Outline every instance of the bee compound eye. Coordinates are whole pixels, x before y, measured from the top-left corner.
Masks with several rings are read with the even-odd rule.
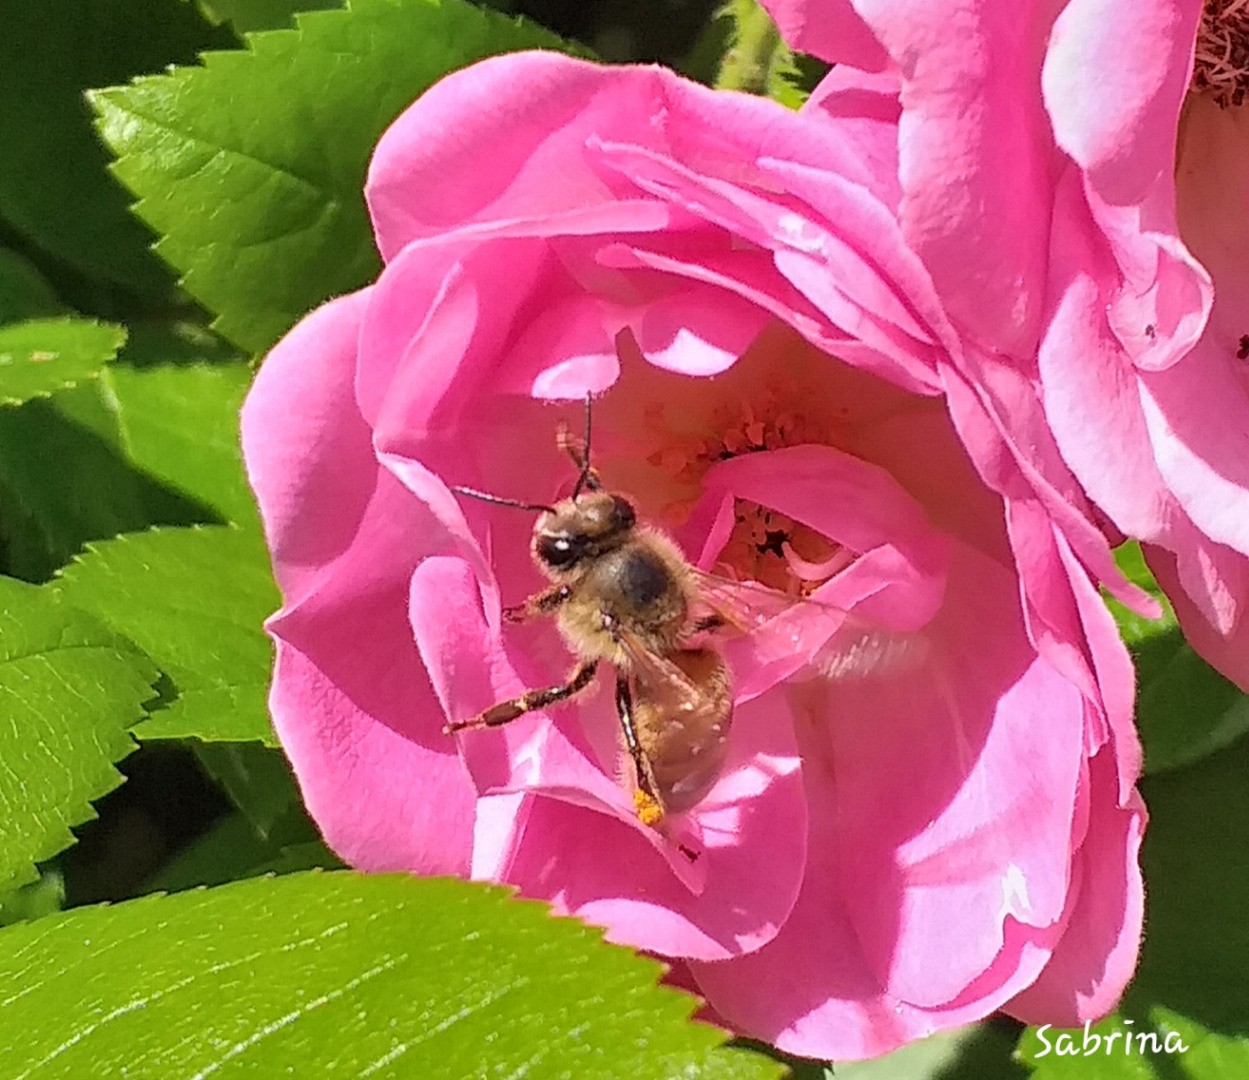
[[[614,525],[619,529],[631,528],[636,522],[636,512],[630,503],[625,499],[619,496],[613,496],[612,516]]]
[[[564,535],[548,535],[540,538],[537,547],[537,553],[543,562],[556,569],[562,569],[572,566],[584,556],[584,544],[571,537]]]

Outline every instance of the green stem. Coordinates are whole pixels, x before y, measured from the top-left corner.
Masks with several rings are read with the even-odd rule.
[[[716,88],[740,90],[761,95],[767,95],[777,50],[783,47],[777,29],[765,10],[754,0],[731,0],[722,13],[733,19],[734,27],[732,44],[723,57],[718,75],[714,84]]]

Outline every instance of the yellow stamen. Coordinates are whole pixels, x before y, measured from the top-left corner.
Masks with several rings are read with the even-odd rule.
[[[741,455],[808,443],[827,444],[834,442],[831,427],[809,414],[810,395],[794,379],[774,377],[750,399],[725,402],[712,412],[709,423],[700,433],[674,437],[668,429],[661,409],[647,414],[647,423],[658,431],[662,447],[648,459],[686,489],[697,491],[705,473],[718,462]],[[716,568],[737,578],[753,580],[794,596],[809,594],[821,581],[804,580],[794,573],[787,549],[811,564],[825,564],[837,550],[824,536],[786,515],[741,499],[735,506],[736,523]],[[685,506],[665,507],[665,516],[680,520]]]

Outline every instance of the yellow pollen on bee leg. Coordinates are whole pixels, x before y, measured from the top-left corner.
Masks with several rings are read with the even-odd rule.
[[[664,817],[664,811],[658,801],[651,795],[638,788],[634,789],[634,803],[636,815],[643,825],[653,828],[658,826]]]
[[[1204,3],[1194,56],[1194,68],[1190,88],[1193,92],[1208,95],[1222,108],[1242,105],[1249,90],[1249,0],[1208,0]]]

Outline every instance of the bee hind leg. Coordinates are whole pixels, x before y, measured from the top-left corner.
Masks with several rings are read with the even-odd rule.
[[[453,721],[443,728],[444,735],[466,730],[479,729],[504,725],[531,711],[539,710],[571,698],[585,690],[591,683],[597,668],[597,659],[579,663],[565,683],[552,687],[528,691],[517,698],[499,703],[466,721]]]
[[[632,696],[627,677],[618,673],[616,684],[616,703],[626,746],[635,767],[636,783],[634,798],[635,811],[640,821],[650,827],[657,827],[664,818],[665,813],[662,801],[659,797],[653,770],[639,742],[633,714]]]

